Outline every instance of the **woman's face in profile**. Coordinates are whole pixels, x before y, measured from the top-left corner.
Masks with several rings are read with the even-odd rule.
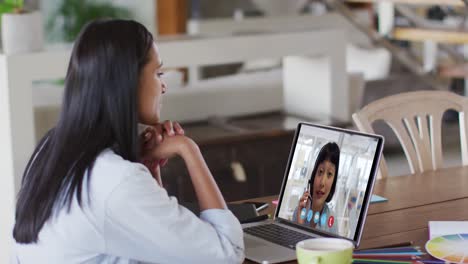
[[[162,62],[156,44],[153,43],[153,46],[150,50],[150,58],[148,62],[141,71],[140,75],[138,91],[138,114],[139,122],[148,125],[154,125],[160,121],[160,113],[162,105],[162,95],[166,90],[166,85],[162,80]]]
[[[312,196],[314,201],[317,205],[323,206],[330,192],[335,176],[335,165],[328,160],[326,160],[320,164],[318,168],[314,179],[314,183]]]

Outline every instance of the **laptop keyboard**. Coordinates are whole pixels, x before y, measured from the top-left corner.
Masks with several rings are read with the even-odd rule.
[[[244,227],[244,232],[251,235],[264,239],[270,242],[284,246],[293,249],[295,249],[296,244],[300,241],[311,238],[314,236],[307,235],[278,225],[272,224],[264,224],[266,225],[261,225],[245,228]]]

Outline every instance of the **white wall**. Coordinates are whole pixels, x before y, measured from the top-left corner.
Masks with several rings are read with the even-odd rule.
[[[115,4],[120,6],[127,7],[134,15],[135,20],[141,23],[151,32],[155,35],[157,31],[156,24],[156,7],[157,5],[155,0],[112,0]]]
[[[11,233],[14,216],[11,212],[14,212],[15,184],[14,182],[15,178],[10,176],[14,175],[13,148],[13,144],[11,132],[10,107],[9,102],[10,93],[8,89],[0,89],[0,138],[2,139],[0,149],[0,196],[1,194],[0,203],[0,263],[9,263],[9,255],[11,244]],[[6,61],[5,57],[0,56],[0,87],[7,84],[7,77]]]

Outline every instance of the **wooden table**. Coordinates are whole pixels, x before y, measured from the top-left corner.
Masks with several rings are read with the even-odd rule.
[[[451,221],[468,220],[468,166],[443,169],[419,174],[404,176],[391,177],[377,181],[374,188],[374,193],[389,199],[385,203],[370,204],[367,220],[365,224],[363,236],[360,247],[362,249],[412,241],[423,248],[429,236],[428,229],[428,221],[434,220],[439,221]],[[270,206],[264,213],[273,214],[276,207],[271,201],[278,197],[271,196],[254,199],[254,201],[270,202]]]

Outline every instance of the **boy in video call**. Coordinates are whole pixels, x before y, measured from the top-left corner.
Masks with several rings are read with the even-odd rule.
[[[333,142],[329,142],[322,147],[317,157],[312,173],[302,196],[298,201],[298,205],[294,211],[293,216],[293,221],[303,225],[324,231],[337,234],[336,225],[329,221],[329,219],[332,215],[328,206],[327,203],[331,201],[335,191],[339,166],[340,150],[338,145]]]

